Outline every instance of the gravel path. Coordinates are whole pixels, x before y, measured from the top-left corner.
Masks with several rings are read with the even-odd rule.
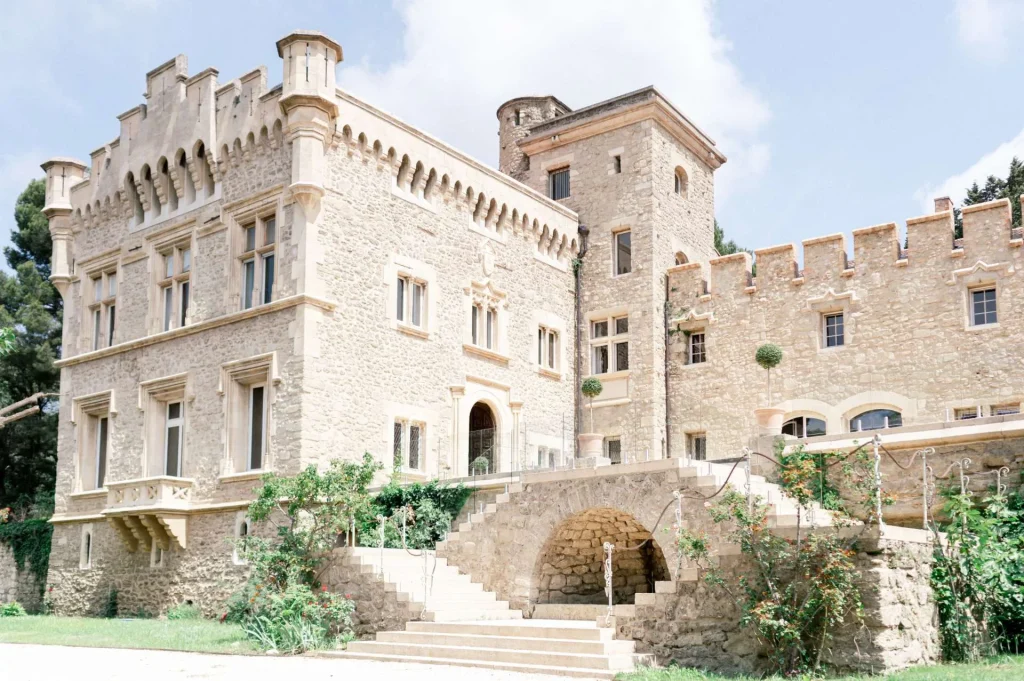
[[[350,660],[294,657],[237,656],[142,650],[85,648],[20,644],[0,644],[0,677],[20,681],[53,681],[59,679],[73,679],[77,681],[162,681],[172,680],[235,681],[280,681],[285,678],[300,681],[346,680],[351,681],[555,681],[558,677],[457,667]]]

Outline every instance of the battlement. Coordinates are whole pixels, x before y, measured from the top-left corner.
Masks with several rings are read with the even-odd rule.
[[[1011,229],[1011,209],[1007,198],[963,208],[963,238],[954,240],[953,213],[947,210],[906,220],[906,248],[895,223],[886,223],[853,230],[853,258],[849,259],[845,235],[832,234],[803,241],[803,268],[799,265],[795,244],[783,244],[756,250],[753,261],[747,253],[741,253],[712,259],[703,267],[681,266],[668,269],[672,290],[688,297],[772,294],[784,296],[802,286],[825,285],[834,289],[850,287],[859,279],[871,278],[875,282],[890,282],[894,285],[906,278],[950,278],[958,271],[978,264],[1015,263],[1021,258],[1023,241],[1019,229]]]

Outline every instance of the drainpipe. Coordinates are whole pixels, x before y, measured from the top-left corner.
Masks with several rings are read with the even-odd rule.
[[[664,301],[663,306],[664,328],[664,416],[665,420],[664,431],[664,437],[665,447],[664,458],[671,458],[670,424],[670,375],[669,371],[670,365],[670,352],[669,348],[670,334],[669,324],[670,320],[669,277],[667,272],[664,276]]]
[[[589,228],[583,224],[579,224],[578,229],[580,240],[580,249],[574,262],[575,294],[575,354],[574,399],[574,459],[579,459],[579,438],[582,415],[581,388],[582,352],[582,272],[584,258],[588,250],[588,244]]]

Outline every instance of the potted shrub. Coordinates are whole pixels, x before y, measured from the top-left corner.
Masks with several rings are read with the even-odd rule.
[[[603,435],[594,432],[593,399],[601,394],[603,386],[600,380],[595,377],[588,377],[581,383],[581,394],[589,399],[591,432],[578,434],[581,458],[593,458],[597,461],[603,457]]]
[[[470,468],[473,475],[478,475],[487,474],[489,470],[490,461],[485,455],[480,455],[470,463]]]
[[[765,343],[758,347],[755,357],[757,364],[765,369],[767,374],[767,406],[755,409],[758,426],[767,433],[772,434],[781,433],[784,414],[784,410],[772,407],[771,376],[772,370],[780,364],[783,358],[783,351],[779,346],[773,343]]]

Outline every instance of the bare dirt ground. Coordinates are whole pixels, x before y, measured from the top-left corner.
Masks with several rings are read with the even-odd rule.
[[[88,648],[18,644],[0,644],[0,679],[16,679],[20,681],[57,681],[65,678],[80,681],[165,681],[174,680],[231,681],[325,681],[330,680],[363,681],[551,681],[557,677],[446,666],[298,657],[239,656],[143,650]]]

